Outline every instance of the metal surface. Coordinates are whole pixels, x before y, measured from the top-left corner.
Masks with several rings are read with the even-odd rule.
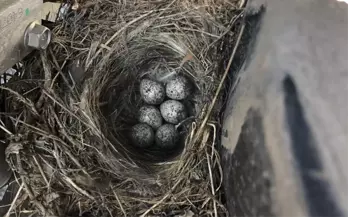
[[[47,48],[51,40],[51,33],[50,29],[35,22],[32,22],[28,27],[25,33],[24,40],[24,42],[25,46],[36,49],[43,50]]]
[[[43,0],[0,0],[0,75],[6,70],[11,67],[29,53],[31,49],[25,46],[23,40],[24,34],[29,24],[35,21],[40,21],[42,15],[40,10],[43,3]]]

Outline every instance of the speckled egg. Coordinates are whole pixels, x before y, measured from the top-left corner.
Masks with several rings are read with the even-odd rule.
[[[166,121],[173,124],[177,124],[184,120],[186,117],[187,119],[187,112],[185,107],[181,102],[174,100],[168,100],[161,104],[160,109],[162,116],[164,119]]]
[[[165,97],[165,89],[161,83],[148,79],[143,79],[140,84],[140,93],[142,97],[142,98],[146,103],[154,105],[158,105],[158,104],[162,103]]]
[[[154,129],[156,130],[157,129],[162,125],[163,120],[160,112],[159,109],[154,106],[147,105],[142,107],[141,107],[139,111],[139,122],[142,123],[148,124],[150,126]]]
[[[148,125],[143,123],[141,123],[132,127],[131,132],[131,137],[133,145],[140,148],[145,148],[150,146],[153,145],[154,141],[154,132],[152,128]]]
[[[186,98],[190,95],[192,87],[188,80],[184,77],[182,76],[178,76],[167,83],[166,88],[166,95],[170,98],[176,100],[182,100]]]
[[[178,133],[174,125],[170,124],[163,124],[156,132],[155,139],[157,147],[158,146],[164,148],[172,148],[176,145],[178,138]]]

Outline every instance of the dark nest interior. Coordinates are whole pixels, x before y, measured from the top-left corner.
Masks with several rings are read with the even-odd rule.
[[[35,216],[214,216],[228,216],[223,204],[222,175],[218,150],[218,134],[220,127],[220,113],[223,106],[228,73],[242,33],[243,1],[213,0],[198,1],[190,0],[123,0],[86,0],[75,4],[62,14],[52,26],[53,40],[47,51],[35,52],[17,66],[17,73],[1,86],[2,107],[1,118],[1,129],[5,132],[2,139],[8,144],[6,156],[19,187],[19,191],[7,214],[24,213]],[[140,150],[130,145],[129,130],[137,121],[137,112],[143,103],[139,93],[139,82],[143,77],[164,78],[174,75],[185,75],[194,85],[194,95],[186,102],[190,108],[190,116],[181,126],[181,148],[169,153],[157,149]]]

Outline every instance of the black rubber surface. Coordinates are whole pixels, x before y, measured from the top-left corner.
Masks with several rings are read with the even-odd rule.
[[[256,110],[250,109],[242,129],[234,154],[232,155],[226,150],[222,150],[223,157],[222,158],[223,170],[226,171],[224,179],[226,199],[228,209],[231,216],[274,216],[272,209],[272,203],[270,195],[270,189],[272,185],[272,178],[273,178],[271,166],[264,142],[264,135],[262,125],[262,117]]]

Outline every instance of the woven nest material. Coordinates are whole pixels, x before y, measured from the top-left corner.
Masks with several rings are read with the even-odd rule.
[[[48,50],[31,56],[18,68],[19,73],[2,86],[2,98],[6,103],[2,112],[3,128],[7,134],[5,139],[9,145],[6,152],[8,162],[15,174],[20,190],[8,213],[27,212],[44,216],[226,216],[222,194],[222,175],[217,148],[220,112],[223,103],[222,88],[230,65],[226,66],[237,40],[240,28],[240,19],[242,11],[239,7],[240,2],[218,0],[196,1],[183,0],[171,1],[142,1],[90,0],[77,5],[54,25],[54,39]],[[142,77],[158,77],[158,71],[166,75],[181,74],[189,78],[195,86],[195,97],[192,101],[193,115],[186,125],[183,148],[167,155],[165,151],[139,151],[130,144],[127,131],[137,122],[136,114],[142,104],[139,92],[139,83]]]

